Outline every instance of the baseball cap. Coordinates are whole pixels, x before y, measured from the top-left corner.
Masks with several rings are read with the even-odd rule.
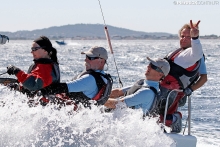
[[[102,58],[106,60],[108,59],[108,54],[106,49],[102,47],[101,47],[96,46],[91,48],[87,51],[83,52],[81,52],[81,54],[85,54],[90,57],[98,57]]]
[[[167,60],[158,58],[159,59],[152,59],[148,57],[146,58],[154,65],[161,69],[164,75],[167,76],[170,70],[170,66],[168,61]]]

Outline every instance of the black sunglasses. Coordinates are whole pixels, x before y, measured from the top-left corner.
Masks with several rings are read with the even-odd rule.
[[[164,74],[162,70],[160,70],[162,69],[156,66],[151,63],[149,64],[152,69],[156,70],[156,71]]]
[[[100,57],[92,57],[86,56],[87,59],[91,60],[100,59]]]
[[[43,47],[31,47],[31,50],[34,51],[38,50],[39,49]]]

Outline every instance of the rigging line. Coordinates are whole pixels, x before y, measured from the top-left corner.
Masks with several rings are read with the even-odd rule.
[[[99,4],[102,15],[104,23],[105,27],[106,25],[103,13],[101,5],[100,0],[98,0],[99,2]]]
[[[7,73],[8,72],[3,72],[5,73],[0,73],[0,75],[3,75]]]
[[[111,52],[113,56],[114,61],[117,73],[119,79],[119,83],[122,88],[123,86],[123,85],[120,78],[117,66],[113,51],[110,38],[107,27],[107,25],[106,25],[103,13],[101,5],[100,0],[98,0],[99,2],[99,4],[102,15],[104,23],[105,28],[104,26],[106,36],[109,46]]]

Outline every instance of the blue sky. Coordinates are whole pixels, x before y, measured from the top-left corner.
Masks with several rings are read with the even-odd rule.
[[[108,25],[139,31],[150,32],[164,32],[176,34],[181,26],[186,23],[191,19],[195,22],[201,19],[200,28],[200,35],[206,35],[215,34],[220,36],[220,0],[206,1],[208,0],[200,1],[186,1],[189,3],[193,3],[197,2],[197,4],[182,4],[184,0],[181,1],[175,0],[105,0],[100,0],[106,23]],[[0,0],[0,8],[1,12],[0,21],[0,31],[9,31],[14,32],[20,30],[30,30],[46,28],[53,26],[58,26],[70,24],[86,23],[87,24],[103,24],[102,16],[98,0],[39,0],[35,1],[31,0],[21,0],[17,1],[11,0]],[[207,4],[208,1],[212,4]]]

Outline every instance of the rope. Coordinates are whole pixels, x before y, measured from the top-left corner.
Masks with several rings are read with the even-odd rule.
[[[117,73],[119,79],[120,87],[123,87],[123,85],[120,78],[117,66],[114,55],[111,43],[110,37],[108,32],[107,25],[106,25],[103,13],[101,5],[100,0],[98,0],[99,2],[99,4],[102,15],[104,23],[104,28],[106,36],[109,46],[111,52],[113,56],[114,61]]]

